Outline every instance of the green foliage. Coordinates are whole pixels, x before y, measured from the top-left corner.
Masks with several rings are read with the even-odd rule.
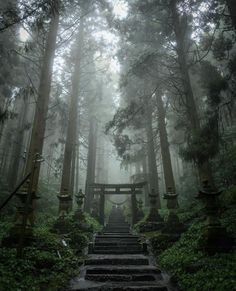
[[[160,253],[166,249],[172,246],[173,244],[178,238],[177,236],[173,236],[168,234],[159,233],[155,233],[155,235],[150,238],[150,241],[152,245],[152,247],[155,253],[156,254]]]
[[[0,248],[0,290],[33,290],[37,291],[42,290],[51,290],[49,291],[57,290],[67,284],[71,277],[75,276],[78,271],[78,267],[82,262],[80,258],[76,256],[73,250],[69,246],[65,247],[62,243],[61,239],[55,234],[51,233],[48,228],[45,227],[35,228],[35,235],[36,241],[32,246],[24,249],[24,255],[23,259],[16,259],[16,249]],[[85,240],[83,243],[83,247],[85,247]]]
[[[198,164],[203,164],[205,161],[215,157],[218,152],[219,148],[218,122],[217,115],[215,115],[209,118],[209,119],[201,129],[199,132],[194,132],[194,133],[188,141],[188,145],[186,147],[182,147],[180,151],[180,155],[187,161],[193,161]]]
[[[102,226],[97,220],[87,213],[85,213],[85,219],[86,223],[92,227],[94,233],[95,232],[100,231],[102,228]]]
[[[229,187],[230,185],[234,185],[236,180],[236,145],[230,144],[232,145],[228,145],[223,149],[221,150],[214,161],[213,166],[214,164],[214,169],[216,169],[215,174],[216,181],[219,186],[224,187]]]
[[[206,61],[205,61],[201,63],[200,71],[201,83],[202,87],[206,90],[206,92],[208,95],[208,103],[212,106],[217,106],[220,102],[221,101],[220,94],[222,90],[226,90],[228,85],[226,79],[225,80],[215,66],[213,66],[210,62]]]
[[[222,291],[223,290],[233,290],[236,283],[235,279],[236,267],[236,254],[234,250],[229,253],[218,253],[213,256],[209,256],[200,249],[199,246],[200,239],[203,232],[204,223],[201,218],[205,216],[202,212],[203,204],[196,202],[194,204],[186,206],[184,209],[177,210],[181,221],[192,223],[186,232],[182,234],[179,240],[175,242],[171,241],[171,238],[163,234],[153,233],[150,238],[155,253],[158,257],[158,262],[173,275],[173,280],[178,283],[181,290],[205,291],[212,290]],[[222,213],[220,213],[222,225],[226,227],[227,231],[236,237],[236,227],[235,223],[236,217],[236,211],[235,207],[236,199],[236,189],[234,186],[223,192],[220,198],[221,207],[220,209]]]
[[[66,285],[72,277],[78,275],[78,269],[82,261],[82,255],[84,250],[93,231],[100,230],[101,227],[97,221],[87,214],[80,221],[74,219],[73,215],[69,215],[66,219],[68,228],[68,234],[62,238],[67,242],[67,247],[63,244],[62,239],[59,235],[50,231],[56,218],[47,214],[40,213],[40,218],[34,231],[35,242],[31,246],[24,249],[24,258],[20,260],[16,258],[16,249],[0,248],[0,290],[33,290],[37,291],[42,290],[46,290],[53,291]],[[8,222],[2,222],[0,226],[0,238],[7,235],[12,224]]]
[[[170,271],[177,280],[181,289],[186,290],[200,290],[204,291],[213,290],[233,290],[235,283],[235,276],[236,268],[235,261],[236,257],[235,253],[221,254],[217,254],[213,257],[209,257],[198,249],[198,241],[201,234],[202,223],[197,223],[199,224],[192,225],[187,232],[183,234],[180,240],[176,242],[173,246],[163,252],[159,258],[162,266]]]

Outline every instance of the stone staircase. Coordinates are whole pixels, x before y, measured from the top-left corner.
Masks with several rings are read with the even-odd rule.
[[[83,266],[80,271],[80,276],[72,280],[70,290],[102,290],[106,291],[113,290],[152,290],[165,291],[178,290],[170,285],[168,275],[152,262],[152,257],[148,255],[146,245],[141,244],[138,236],[131,233],[130,226],[126,221],[121,209],[113,207],[108,222],[104,228],[102,234],[97,234],[94,239],[93,243],[90,244],[88,257],[85,261]]]

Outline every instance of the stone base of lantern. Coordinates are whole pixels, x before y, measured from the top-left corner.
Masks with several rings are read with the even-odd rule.
[[[66,217],[59,217],[56,221],[53,226],[53,232],[55,232],[59,234],[66,234],[70,232],[70,227],[69,223],[67,219],[64,218]]]
[[[23,228],[22,225],[14,225],[10,230],[10,232],[8,236],[2,239],[1,246],[4,247],[14,248],[18,246],[20,242],[20,238],[23,232]],[[35,239],[33,231],[33,227],[27,225],[24,231],[24,237],[23,246],[28,246],[32,245],[33,242],[35,242]]]
[[[183,232],[186,230],[186,226],[182,223],[179,220],[179,219],[178,215],[174,212],[171,212],[171,210],[168,216],[167,220],[164,224],[164,226],[162,230],[161,229],[162,233],[171,235],[175,235],[179,236]]]
[[[146,221],[149,222],[159,223],[163,223],[163,219],[160,215],[157,209],[155,208],[156,209],[151,208],[147,218]]]
[[[163,228],[164,224],[163,218],[160,215],[157,209],[150,209],[150,212],[144,224],[140,225],[139,228],[140,232],[144,232],[155,231],[161,230]]]
[[[73,219],[76,221],[84,221],[85,219],[85,215],[82,209],[77,209],[74,213],[73,215]]]
[[[234,244],[234,238],[229,235],[224,227],[220,225],[216,225],[210,226],[209,225],[204,227],[203,233],[199,241],[199,246],[201,250],[205,251],[210,255],[214,255],[215,253],[222,252],[227,252],[231,250]]]
[[[159,231],[163,228],[164,225],[163,222],[147,222],[149,221],[146,222],[142,225],[139,226],[139,230],[142,234],[144,232]]]

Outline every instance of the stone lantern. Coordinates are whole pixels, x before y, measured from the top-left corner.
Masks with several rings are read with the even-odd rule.
[[[76,196],[75,194],[77,205],[78,205],[78,209],[82,210],[82,207],[85,196],[82,191],[82,189],[80,189],[78,194]]]
[[[223,191],[215,191],[211,186],[207,180],[202,183],[203,185],[202,190],[199,191],[197,198],[203,200],[205,204],[205,210],[207,218],[206,217],[206,222],[204,227],[202,236],[199,242],[200,247],[206,251],[210,254],[214,254],[217,252],[221,252],[228,251],[232,248],[233,244],[233,238],[229,236],[226,230],[221,224],[219,217],[219,197]]]
[[[75,195],[77,206],[77,210],[75,211],[74,218],[77,219],[82,219],[84,215],[83,212],[83,206],[85,195],[82,191],[82,189],[80,189],[78,194]]]
[[[163,219],[160,215],[158,211],[157,200],[157,195],[154,190],[153,188],[151,194],[149,194],[150,204],[150,208],[148,216],[146,220],[149,225],[147,225],[148,230],[158,230],[162,228],[163,226]]]
[[[144,217],[143,206],[143,200],[140,198],[141,199],[137,200],[137,209],[138,207],[137,212],[137,220],[139,221]]]
[[[169,212],[167,220],[163,229],[162,230],[163,233],[166,233],[175,235],[177,234],[178,235],[184,230],[184,226],[181,222],[180,224],[179,218],[176,212],[176,211],[178,208],[178,199],[177,201],[178,194],[173,191],[171,187],[168,187],[167,192],[164,196],[163,198],[167,200],[167,207]]]
[[[67,189],[63,189],[65,190],[58,195],[59,203],[59,218],[63,220],[68,213],[69,215],[70,209],[70,204],[72,199],[70,195],[68,195],[68,193]]]

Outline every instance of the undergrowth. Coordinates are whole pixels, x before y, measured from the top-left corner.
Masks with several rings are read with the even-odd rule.
[[[236,254],[233,249],[228,253],[218,253],[213,256],[210,256],[199,248],[199,240],[203,231],[205,217],[202,203],[199,200],[189,207],[178,211],[179,215],[181,221],[187,223],[189,227],[181,236],[177,241],[172,240],[171,236],[165,235],[158,232],[146,233],[152,244],[153,250],[158,262],[165,269],[172,275],[173,281],[179,286],[180,290],[187,291],[211,291],[235,290],[236,282]],[[236,200],[235,198],[236,188],[232,187],[223,193],[220,199],[221,206],[219,215],[221,219],[222,225],[226,226],[228,232],[236,239]]]
[[[83,221],[74,221],[71,215],[67,219],[70,221],[67,235],[59,235],[52,231],[55,218],[46,216],[43,224],[43,216],[39,220],[34,230],[35,242],[29,247],[24,248],[24,254],[23,259],[16,259],[16,249],[4,247],[0,248],[0,290],[21,291],[25,290],[36,291],[51,291],[58,290],[68,285],[69,280],[78,275],[78,270],[83,261],[83,251],[87,244],[93,232],[100,229],[99,223],[88,215],[85,215]],[[2,237],[6,236],[12,224],[5,222],[1,222],[0,227],[1,231],[0,236]]]

